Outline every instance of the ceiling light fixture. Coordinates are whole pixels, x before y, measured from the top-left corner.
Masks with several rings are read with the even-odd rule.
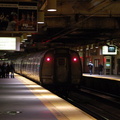
[[[31,37],[33,35],[29,34],[28,33],[27,37]]]
[[[44,12],[43,11],[39,11],[38,14],[38,22],[36,23],[40,24],[44,24]]]
[[[56,0],[47,0],[47,11],[48,11],[52,12],[57,11],[56,6]]]

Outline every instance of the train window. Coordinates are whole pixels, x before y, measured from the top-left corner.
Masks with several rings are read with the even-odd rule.
[[[63,66],[65,65],[65,59],[61,58],[62,59],[58,59],[58,65]]]

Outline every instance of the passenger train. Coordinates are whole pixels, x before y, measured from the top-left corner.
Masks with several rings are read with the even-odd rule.
[[[46,86],[50,85],[61,86],[78,86],[80,83],[82,76],[82,70],[80,58],[77,52],[69,49],[70,48],[53,48],[40,52],[36,53],[27,55],[27,56],[16,59],[15,63],[14,61],[15,68],[15,72],[20,74],[33,80],[40,83],[41,85]]]

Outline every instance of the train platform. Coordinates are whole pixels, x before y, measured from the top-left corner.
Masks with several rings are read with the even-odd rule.
[[[102,93],[114,96],[119,98],[120,96],[120,75],[103,75],[93,74],[91,75],[87,73],[83,73],[83,79],[81,83],[81,86],[92,90],[98,91]]]
[[[68,102],[45,89],[41,86],[33,82],[28,79],[21,76],[17,74],[15,74],[15,78],[0,78],[0,119],[3,120],[96,120],[95,118],[86,113],[80,109],[74,106]]]
[[[120,81],[120,75],[102,75],[94,74],[90,75],[89,73],[83,73],[83,76],[90,77],[98,78],[102,78],[110,80],[113,80]]]

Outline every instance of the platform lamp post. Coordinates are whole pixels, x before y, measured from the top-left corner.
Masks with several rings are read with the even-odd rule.
[[[38,11],[37,22],[39,24],[44,24],[44,11]]]
[[[56,6],[56,0],[47,0],[47,11],[48,11],[52,12],[57,11]]]

